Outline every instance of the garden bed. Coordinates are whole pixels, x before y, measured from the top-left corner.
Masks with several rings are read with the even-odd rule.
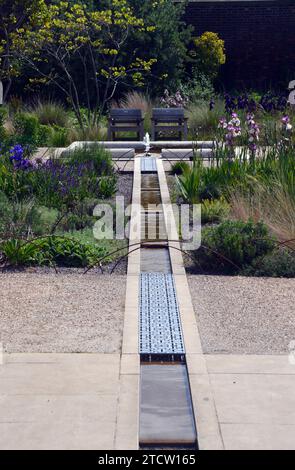
[[[294,162],[295,146],[290,140],[269,150],[262,156],[251,161],[240,157],[232,160],[226,155],[220,161],[215,157],[211,168],[205,168],[201,160],[195,159],[191,166],[183,162],[176,162],[173,167],[174,176],[169,176],[169,185],[171,200],[179,204],[201,205],[202,229],[202,245],[199,249],[190,251],[186,260],[186,266],[189,272],[197,274],[209,274],[280,277],[295,278],[295,258],[294,229],[295,209]]]
[[[87,268],[100,263],[107,265],[125,253],[118,251],[128,244],[126,240],[108,239],[100,239],[94,231],[97,222],[104,212],[95,213],[94,209],[99,205],[107,205],[112,209],[114,222],[116,214],[116,196],[124,196],[125,208],[130,204],[132,192],[132,175],[115,172],[109,152],[97,145],[68,152],[67,158],[60,160],[52,159],[44,161],[35,161],[30,158],[28,149],[19,144],[5,150],[0,163],[0,180],[1,184],[0,197],[0,239],[1,266],[6,269],[33,266],[46,267],[46,273],[49,267],[58,268]],[[119,267],[120,271],[127,264],[122,262]]]

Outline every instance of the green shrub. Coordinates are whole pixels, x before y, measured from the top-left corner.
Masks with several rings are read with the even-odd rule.
[[[32,226],[32,233],[37,236],[45,235],[51,233],[51,231],[57,221],[59,216],[59,212],[55,209],[51,209],[44,206],[36,206],[36,216],[33,221]]]
[[[55,126],[52,129],[52,131],[49,139],[48,144],[50,147],[58,147],[62,148],[63,147],[67,147],[69,144],[68,129]]]
[[[253,261],[252,265],[244,269],[241,274],[249,276],[280,277],[291,278],[295,278],[295,258],[294,254],[285,248],[281,248],[275,250],[271,253],[263,257],[258,258]]]
[[[37,144],[40,146],[48,146],[52,138],[53,129],[50,126],[46,125],[40,125],[38,131],[38,135]]]
[[[93,215],[93,211],[95,207],[99,202],[99,199],[95,198],[87,198],[87,197],[82,200],[78,200],[70,212],[67,212],[61,220],[57,228],[59,230],[68,231],[81,230],[87,227],[93,227],[96,219]]]
[[[200,72],[188,82],[180,84],[179,90],[183,96],[184,95],[191,104],[197,101],[197,100],[208,101],[214,96],[214,87],[210,78]]]
[[[98,186],[99,190],[99,194],[101,198],[106,199],[111,198],[116,192],[117,183],[117,179],[114,174],[113,176],[102,176],[99,180]]]
[[[200,187],[199,193],[199,197],[201,201],[206,200],[213,200],[218,199],[222,197],[223,189],[223,184],[217,172],[210,172],[211,168],[207,168],[202,171],[202,183]]]
[[[172,174],[177,175],[181,175],[185,172],[184,171],[189,169],[190,165],[186,162],[181,161],[177,161],[177,162],[173,164],[171,170]]]
[[[78,240],[57,236],[47,237],[29,241],[25,241],[17,239],[11,239],[1,243],[0,250],[7,264],[15,266],[42,265],[52,265],[70,267],[85,267],[94,263],[100,258],[106,254],[105,248],[86,243],[82,243]]]
[[[68,160],[69,164],[86,163],[93,163],[94,169],[97,176],[104,175],[111,175],[113,172],[113,168],[111,156],[110,152],[98,144],[94,144],[90,145],[84,145],[68,152],[64,152],[63,154]]]
[[[11,138],[11,144],[19,144],[23,146],[29,146],[33,149],[39,146],[46,146],[50,143],[50,139],[52,138],[53,129],[49,125],[45,124],[40,124],[36,115],[26,112],[19,112],[14,115],[13,122],[15,130],[15,134]]]
[[[200,72],[212,80],[214,80],[218,74],[220,66],[224,64],[226,60],[224,44],[224,40],[220,39],[217,33],[206,31],[199,37],[194,40],[195,51],[194,52],[196,64],[195,67],[197,73],[201,73]]]
[[[255,259],[271,252],[274,247],[274,241],[270,237],[266,226],[262,222],[255,223],[250,220],[245,223],[241,221],[227,221],[217,226],[203,229],[202,234],[202,247],[193,253],[197,265],[201,266],[204,271],[211,272],[217,272],[226,274],[239,272],[239,270],[251,264]]]
[[[0,251],[4,257],[6,263],[15,266],[24,266],[38,264],[42,264],[44,259],[43,255],[36,243],[27,243],[21,240],[17,239],[10,239],[1,243],[0,247]]]
[[[202,223],[208,223],[219,222],[225,219],[228,215],[230,211],[230,205],[226,202],[224,198],[222,198],[215,200],[202,200],[201,213]]]
[[[82,230],[85,228],[89,227],[93,227],[93,226],[95,222],[95,218],[93,216],[83,213],[85,214],[79,214],[71,212],[68,212],[65,217],[63,217],[59,224],[57,228],[63,231],[67,232],[71,232],[75,230]]]
[[[29,113],[20,112],[15,114],[13,121],[16,133],[15,140],[18,144],[25,145],[37,146],[39,142],[39,131],[40,131],[38,119],[37,117]]]
[[[84,267],[93,263],[105,254],[105,251],[100,247],[85,243],[82,243],[77,240],[71,239],[64,237],[51,237],[46,240],[45,249],[51,262],[58,266],[79,267]]]

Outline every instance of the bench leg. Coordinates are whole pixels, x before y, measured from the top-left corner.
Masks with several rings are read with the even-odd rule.
[[[151,137],[152,141],[155,141],[156,139],[156,135],[155,126],[156,125],[152,124],[152,128]]]
[[[112,140],[112,134],[111,129],[109,126],[108,129],[107,140],[110,141]]]

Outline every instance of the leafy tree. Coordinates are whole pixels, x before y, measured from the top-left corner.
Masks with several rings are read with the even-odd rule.
[[[26,32],[36,21],[39,15],[41,15],[45,5],[44,0],[1,0],[0,3],[0,79],[5,80],[4,101],[7,97],[12,83],[12,78],[18,75],[20,70],[17,63],[14,59],[12,52],[14,45],[16,31],[18,31],[19,36],[24,36]]]
[[[195,63],[194,70],[196,75],[202,75],[208,78],[212,81],[217,77],[220,66],[224,64],[226,60],[225,50],[224,45],[224,41],[220,39],[217,33],[211,32],[205,32],[199,37],[194,39],[194,48],[190,54],[195,58]]]
[[[155,28],[152,34],[148,31],[142,32],[137,32],[133,35],[133,39],[129,46],[131,51],[136,46],[137,53],[144,57],[149,54],[157,59],[152,71],[152,74],[147,77],[146,83],[151,93],[155,95],[162,92],[166,88],[176,91],[180,81],[182,80],[185,74],[185,68],[186,62],[189,58],[187,52],[187,47],[190,42],[193,29],[184,22],[183,16],[187,1],[177,2],[173,2],[170,0],[159,0],[155,1],[145,0],[129,0],[130,6],[131,4],[137,14],[144,18],[147,23]]]
[[[142,32],[152,32],[153,27],[147,26],[142,18],[136,15],[127,0],[101,1],[97,7],[91,8],[78,1],[65,1],[48,4],[42,10],[37,20],[26,33],[20,27],[15,31],[13,41],[13,55],[23,64],[27,64],[35,71],[36,79],[30,81],[46,84],[53,84],[62,92],[72,107],[82,129],[84,124],[81,112],[81,101],[85,95],[88,109],[103,110],[108,102],[112,99],[120,83],[142,85],[145,74],[150,72],[152,65],[157,61],[153,57],[147,58],[138,55],[136,51],[126,54],[126,44],[129,38],[135,31]],[[82,87],[84,93],[79,93]]]

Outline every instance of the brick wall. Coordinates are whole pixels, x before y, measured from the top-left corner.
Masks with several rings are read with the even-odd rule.
[[[274,87],[279,85],[285,87],[289,79],[295,79],[295,0],[289,1],[255,1],[197,1],[189,3],[186,10],[186,22],[195,26],[195,34],[199,35],[206,31],[216,31],[225,42],[227,61],[221,73],[222,82],[228,86],[234,87],[249,86],[267,88],[272,83]]]

